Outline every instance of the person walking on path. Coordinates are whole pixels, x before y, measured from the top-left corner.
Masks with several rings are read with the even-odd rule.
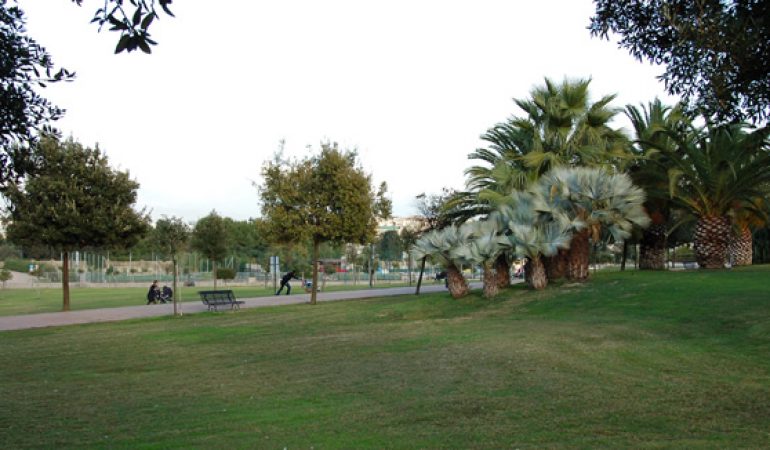
[[[287,288],[286,295],[290,295],[291,287],[289,283],[290,279],[295,279],[300,280],[295,276],[295,271],[291,271],[282,277],[279,290],[277,291],[275,295],[280,295],[281,291],[283,290],[284,286]]]

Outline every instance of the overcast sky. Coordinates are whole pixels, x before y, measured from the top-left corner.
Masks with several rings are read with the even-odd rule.
[[[468,154],[482,144],[478,137],[488,128],[517,112],[511,98],[523,98],[546,77],[553,79],[591,77],[593,99],[617,92],[616,106],[646,102],[658,96],[672,103],[655,77],[663,70],[637,61],[614,43],[591,38],[586,28],[594,7],[590,0],[365,1],[307,0],[259,1],[178,1],[172,6],[176,19],[163,15],[150,30],[159,44],[152,53],[112,54],[119,36],[88,23],[103,1],[86,0],[80,9],[69,0],[20,0],[27,15],[29,34],[50,51],[56,64],[77,72],[77,80],[45,88],[44,95],[68,111],[57,127],[86,145],[100,144],[113,166],[127,171],[141,184],[138,206],[150,209],[155,218],[171,214],[193,222],[213,210],[238,220],[259,216],[258,194],[252,183],[259,183],[262,163],[271,158],[283,138],[286,142],[285,154],[303,157],[323,140],[337,141],[345,148],[358,148],[362,166],[376,182],[387,181],[396,216],[416,213],[414,197],[422,192],[437,193],[444,187],[462,188]]]

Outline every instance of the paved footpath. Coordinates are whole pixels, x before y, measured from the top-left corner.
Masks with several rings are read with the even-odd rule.
[[[46,313],[0,317],[0,331],[5,331],[89,323],[106,322],[173,315],[173,304],[160,304],[83,310],[64,312]],[[329,301],[346,300],[414,294],[415,287],[406,287],[402,288],[379,288],[353,291],[323,292],[317,294],[317,301]],[[279,305],[309,303],[310,294],[304,292],[300,294],[262,297],[242,299],[245,303],[240,308],[252,308]],[[207,307],[200,302],[187,301],[179,305],[183,314],[188,314],[206,311]],[[424,293],[445,291],[444,285],[424,285],[420,290]]]

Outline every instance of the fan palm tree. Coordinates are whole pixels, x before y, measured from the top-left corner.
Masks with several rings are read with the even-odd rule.
[[[486,298],[493,298],[499,293],[500,287],[496,273],[495,263],[498,257],[507,247],[509,243],[508,239],[501,235],[501,230],[496,219],[468,223],[470,231],[467,240],[450,252],[453,260],[466,260],[481,265],[483,272],[483,293]]]
[[[633,150],[637,157],[629,169],[629,173],[634,183],[645,190],[647,197],[644,207],[651,219],[651,225],[641,233],[639,263],[639,268],[643,270],[665,270],[665,255],[668,235],[673,226],[670,222],[672,202],[668,193],[668,179],[665,171],[660,170],[660,165],[666,165],[666,159],[669,152],[675,145],[675,141],[670,137],[670,133],[681,133],[690,122],[679,105],[672,107],[664,105],[658,98],[646,105],[641,105],[641,109],[631,105],[626,106],[625,113],[633,125],[635,136]]]
[[[616,96],[606,96],[591,104],[589,98],[589,80],[564,80],[560,85],[545,77],[544,85],[533,89],[528,99],[513,99],[523,114],[512,118],[489,129],[481,137],[488,145],[470,154],[468,158],[479,162],[466,170],[466,190],[455,194],[448,204],[455,222],[463,222],[478,216],[486,217],[502,203],[502,199],[514,190],[524,190],[553,167],[590,165],[612,166],[631,158],[627,139],[620,130],[611,128],[609,124],[618,111],[608,105]],[[509,278],[505,267],[510,268],[506,254],[502,252],[497,263],[497,271],[501,285],[507,285]]]
[[[438,260],[445,266],[447,273],[447,286],[453,298],[460,298],[468,294],[469,286],[458,265],[466,261],[458,255],[453,254],[453,250],[465,244],[472,231],[469,225],[459,226],[450,225],[444,228],[427,232],[417,239],[412,249],[412,254],[415,259],[430,257]]]
[[[708,126],[704,128],[693,128],[687,136],[672,134],[676,142],[675,149],[667,153],[667,167],[662,167],[668,174],[670,195],[679,206],[697,217],[694,235],[694,247],[696,260],[701,268],[721,268],[729,258],[727,252],[732,233],[731,216],[737,216],[758,198],[764,198],[768,195],[764,188],[770,180],[770,147],[768,142],[769,128],[749,132],[745,124],[730,124],[723,126]]]
[[[581,281],[588,277],[590,246],[590,240],[598,241],[601,235],[602,229],[606,229],[617,242],[629,237],[633,226],[644,228],[649,224],[649,219],[642,206],[645,199],[644,191],[634,185],[626,174],[609,174],[604,169],[576,167],[578,168],[557,168],[542,177],[533,190],[545,205],[541,209],[556,217],[565,216],[561,221],[570,221],[573,234],[567,255],[567,275],[569,279]]]
[[[515,191],[511,194],[511,202],[500,207],[498,212],[500,221],[505,224],[506,230],[504,237],[508,240],[508,244],[519,257],[526,258],[525,271],[526,282],[532,288],[538,290],[543,289],[549,284],[542,258],[556,254],[559,249],[568,248],[572,237],[570,231],[574,226],[566,216],[560,213],[550,214],[542,213],[543,201],[534,194],[529,192]]]

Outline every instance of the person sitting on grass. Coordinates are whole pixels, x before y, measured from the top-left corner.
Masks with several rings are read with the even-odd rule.
[[[158,280],[154,280],[149,289],[147,296],[147,305],[154,304],[158,303],[156,302],[161,299],[161,294],[160,290],[158,286]]]

